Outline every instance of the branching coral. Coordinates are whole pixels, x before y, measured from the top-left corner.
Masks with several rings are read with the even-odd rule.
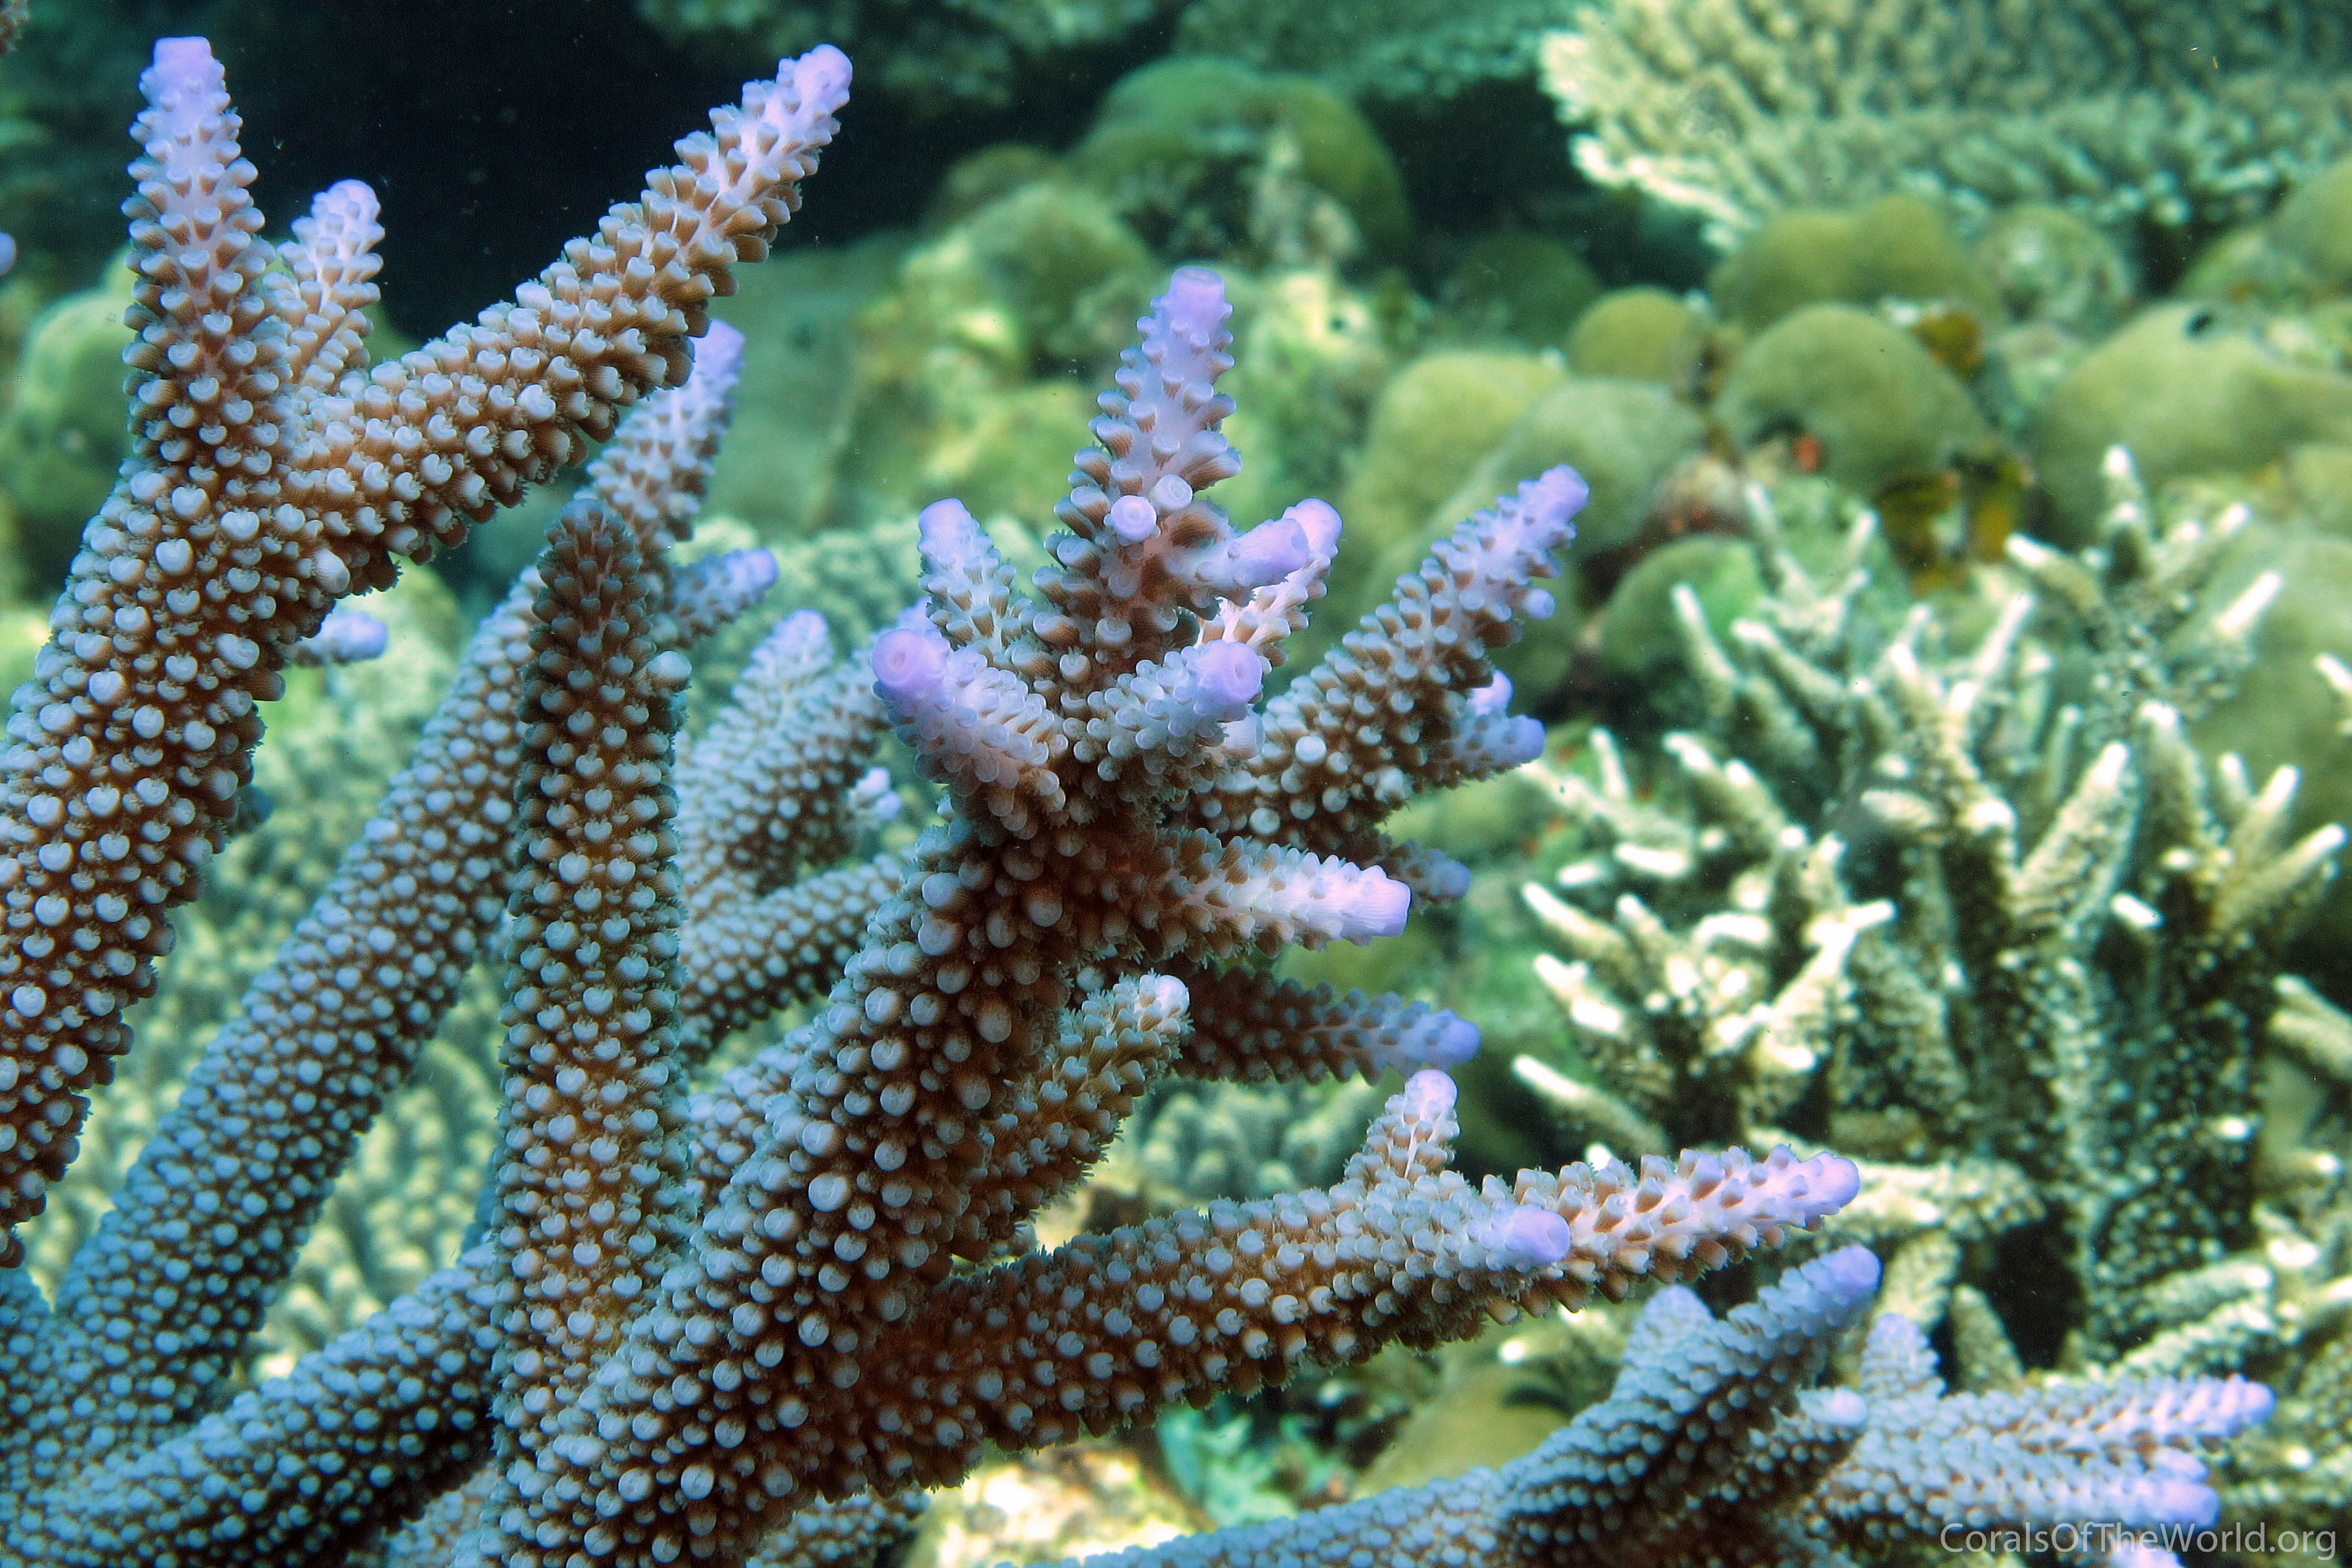
[[[1871,1333],[1857,1388],[1812,1388],[1842,1334],[1870,1305],[1881,1271],[1869,1251],[1853,1246],[1801,1267],[1718,1321],[1687,1289],[1664,1291],[1646,1307],[1631,1336],[1616,1389],[1524,1458],[1495,1469],[1262,1525],[1093,1560],[1119,1568],[1473,1562],[1502,1567],[1645,1562],[1695,1565],[1732,1562],[1901,1562],[1952,1527],[2020,1529],[2094,1521],[2114,1527],[2210,1522],[2218,1505],[2197,1453],[2263,1416],[2271,1402],[2266,1391],[2235,1379],[2137,1386],[2053,1385],[2018,1394],[1944,1394],[1923,1335],[1906,1318],[1884,1316]]]
[[[1459,1334],[1485,1316],[1700,1272],[1817,1222],[1853,1194],[1844,1162],[1774,1151],[1465,1182],[1444,1169],[1454,1089],[1441,1072],[1417,1072],[1333,1185],[1185,1215],[992,1265],[994,1250],[1096,1156],[1155,1077],[1289,1078],[1460,1060],[1472,1031],[1395,999],[1298,993],[1257,967],[1281,947],[1395,931],[1417,885],[1458,894],[1456,868],[1376,833],[1398,800],[1519,761],[1526,746],[1486,657],[1535,615],[1583,487],[1555,470],[1468,522],[1282,702],[1257,712],[1263,674],[1318,591],[1339,530],[1319,502],[1240,534],[1202,492],[1238,466],[1223,437],[1226,304],[1213,275],[1180,272],[1120,370],[1031,595],[955,502],[924,515],[927,601],[843,669],[809,617],[782,622],[689,755],[670,757],[685,642],[745,608],[773,575],[757,558],[669,569],[723,418],[734,345],[706,336],[683,386],[620,413],[682,369],[702,303],[783,217],[846,81],[830,50],[789,64],[510,305],[396,364],[362,368],[373,203],[338,185],[270,272],[218,68],[198,39],[161,45],[142,125],[140,459],[90,531],[37,683],[19,695],[8,763],[11,1153],[20,1216],[68,1155],[79,1088],[99,1079],[199,871],[241,820],[232,806],[276,672],[333,605],[612,434],[533,572],[482,625],[411,758],[322,894],[201,1059],[51,1306],[16,1271],[0,1276],[0,1563],[330,1561],[379,1540],[397,1561],[743,1561],[775,1526],[788,1558],[854,1550],[902,1516],[905,1488],[961,1474],[985,1442],[1027,1447],[1380,1346]],[[236,1393],[237,1361],[353,1149],[496,937],[504,968],[502,1136],[479,1246],[279,1376]],[[867,755],[888,722],[945,789],[947,816],[908,856],[834,868],[874,801]],[[689,1100],[688,1078],[727,1031],[830,984],[811,1024]],[[1286,785],[1251,755],[1261,724],[1298,757],[1354,758],[1281,826]]]
[[[1190,1200],[1259,1197],[1335,1176],[1381,1100],[1375,1086],[1356,1083],[1325,1094],[1297,1086],[1226,1084],[1198,1089],[1179,1089],[1143,1108],[1138,1119],[1136,1155],[1144,1174],[1171,1193]]]
[[[2114,5],[2096,0],[2021,5],[2000,0],[1915,0],[1856,6],[1828,0],[1642,0],[1580,6],[1571,30],[1549,34],[1540,51],[1546,86],[1578,132],[1576,159],[1596,181],[1634,185],[1734,233],[1784,207],[1845,205],[1906,188],[1946,197],[1979,211],[2020,201],[2062,201],[2106,224],[2213,222],[2252,215],[2298,175],[2315,172],[2352,146],[2352,25],[2330,0]]]
[[[1391,1104],[1338,1186],[1078,1240],[975,1275],[952,1272],[951,1255],[979,1258],[1085,1166],[1145,1083],[1173,1068],[1238,1075],[1395,1049],[1400,1032],[1381,1007],[1278,1035],[1247,1063],[1184,1044],[1252,1041],[1208,1024],[1264,983],[1204,966],[1284,944],[1394,930],[1406,893],[1383,873],[1242,835],[1222,840],[1165,816],[1241,759],[1228,727],[1247,716],[1265,666],[1255,643],[1286,629],[1329,557],[1330,539],[1293,515],[1238,536],[1200,493],[1234,467],[1220,436],[1224,303],[1214,278],[1186,271],[1160,300],[1098,422],[1034,598],[1026,598],[963,509],[943,502],[925,514],[928,614],[887,631],[872,651],[875,687],[952,807],[949,825],[925,835],[818,1020],[719,1086],[694,1113],[715,1131],[730,1121],[724,1102],[761,1097],[765,1117],[713,1141],[730,1163],[678,1263],[636,1312],[605,1369],[537,1407],[463,1560],[534,1561],[572,1541],[621,1561],[656,1560],[692,1539],[723,1553],[810,1496],[884,1492],[960,1475],[984,1439],[1023,1447],[1124,1420],[1168,1398],[1256,1385],[1297,1361],[1364,1354],[1383,1339],[1457,1332],[1465,1311],[1611,1286],[1624,1258],[1664,1270],[1712,1262],[1843,1196],[1837,1166],[1732,1159],[1653,1176],[1690,1209],[1639,1240],[1612,1215],[1612,1174],[1579,1170],[1475,1190],[1439,1173],[1453,1094],[1443,1076],[1423,1073]],[[1486,684],[1482,649],[1542,601],[1525,581],[1562,538],[1578,487],[1554,474],[1470,524],[1359,638],[1362,652],[1421,690],[1434,734],[1478,721],[1462,689]],[[1185,963],[1185,982],[1150,968]]]
[[[220,70],[201,39],[164,40],[146,78],[134,218],[137,437],[133,459],[84,540],[36,676],[15,698],[4,803],[12,845],[1,871],[12,940],[0,963],[9,1006],[0,1016],[0,1213],[12,1224],[36,1212],[71,1153],[88,1089],[126,1046],[121,1010],[152,988],[152,962],[170,946],[169,910],[188,899],[229,824],[260,725],[256,704],[278,695],[286,654],[352,588],[389,582],[396,555],[431,550],[609,433],[623,406],[685,370],[687,341],[726,265],[764,253],[845,92],[846,61],[821,50],[716,117],[717,134],[680,144],[684,159],[505,305],[398,361],[361,372],[377,232],[373,195],[351,182],[324,192],[272,268]]]
[[[409,752],[455,667],[455,650],[444,646],[446,597],[428,575],[377,597],[377,610],[391,621],[397,655],[304,677],[278,709],[269,746],[258,752],[244,810],[248,822],[226,843],[179,939],[179,958],[132,1016],[139,1047],[117,1068],[119,1088],[98,1102],[80,1134],[80,1154],[48,1206],[25,1231],[35,1274],[52,1286],[74,1250],[86,1239],[208,1037],[232,1016],[237,999],[332,877],[333,860],[317,854],[319,843],[344,844],[362,826],[401,758]]]
[[[2241,512],[2157,533],[2126,459],[2109,463],[2112,500],[2098,545],[2078,555],[2013,542],[2014,591],[1972,651],[1944,652],[1940,623],[1923,608],[1875,647],[1854,572],[1823,588],[1789,556],[1760,493],[1754,500],[1758,552],[1774,591],[1719,641],[1685,590],[1677,611],[1701,726],[1666,738],[1657,767],[1633,771],[1601,732],[1591,769],[1549,774],[1591,851],[1526,895],[1566,955],[1537,962],[1600,1082],[1581,1084],[1532,1061],[1520,1071],[1591,1136],[1727,1139],[1800,1127],[1865,1158],[1862,1194],[1835,1223],[1873,1242],[1903,1242],[1931,1324],[1951,1300],[1956,1333],[1990,1359],[1963,1374],[1997,1384],[2015,1359],[1997,1327],[2049,1316],[2047,1290],[2029,1301],[1996,1278],[1982,1242],[2049,1213],[2072,1276],[2074,1357],[2137,1374],[2246,1368],[2335,1325],[2346,1257],[2331,1177],[2254,1148],[2266,1111],[2262,1067],[2280,945],[2332,874],[2342,829],[2290,837],[2291,770],[2256,790],[2231,758],[2209,767],[2187,740],[2183,724],[2224,688],[2276,580],[2263,578],[2225,606],[2202,599]],[[2341,1033],[2308,990],[2290,985],[2280,1043],[2326,1060]]]
[[[1264,703],[1263,679],[1321,591],[1339,520],[1316,500],[1242,532],[1207,493],[1240,462],[1223,437],[1228,306],[1213,273],[1178,271],[1122,362],[1028,590],[959,502],[922,514],[923,601],[838,668],[821,624],[784,619],[694,745],[674,744],[690,641],[747,607],[773,576],[758,557],[671,567],[723,419],[734,354],[699,310],[782,219],[844,94],[846,62],[828,49],[788,64],[510,305],[395,364],[362,368],[373,204],[339,185],[269,272],[217,68],[199,40],[166,40],[150,74],[139,201],[141,458],[94,523],[5,759],[8,1148],[18,1218],[68,1157],[79,1097],[126,1043],[121,1017],[220,843],[278,671],[352,585],[376,581],[609,436],[535,567],[482,625],[411,758],[313,907],[216,1037],[50,1304],[15,1269],[0,1278],[0,1564],[327,1563],[636,1563],[835,1561],[866,1552],[989,1446],[1028,1449],[1497,1318],[1696,1276],[1816,1226],[1854,1197],[1856,1171],[1835,1154],[1726,1151],[1469,1181],[1447,1168],[1465,1022],[1389,997],[1303,990],[1269,973],[1281,949],[1395,933],[1414,898],[1459,897],[1463,868],[1381,827],[1406,799],[1523,763],[1541,743],[1489,660],[1537,616],[1585,488],[1554,468],[1463,524],[1319,665]],[[502,968],[500,1136],[476,1243],[441,1271],[258,1386],[236,1388],[238,1360],[362,1135],[482,960]],[[1076,1184],[1155,1079],[1297,1080],[1409,1070],[1336,1182],[1004,1255],[1038,1208]],[[1690,1462],[1656,1470],[1643,1494],[1663,1519],[1719,1510],[1765,1422],[1870,1289],[1868,1258],[1838,1253],[1705,1333],[1681,1295],[1658,1310],[1690,1332],[1648,1359],[1590,1453],[1628,1455],[1695,1408]],[[2102,1393],[2122,1479],[2257,1413],[2242,1385],[2196,1386],[2168,1427],[2137,1385]],[[868,768],[887,726],[940,789],[940,818],[903,854],[844,864],[882,793]],[[726,1034],[820,990],[810,1021],[739,1068],[688,1089]],[[1512,1507],[1528,1543],[1574,1515],[1582,1447]],[[1853,1398],[1774,1426],[1826,1466]],[[1956,1444],[2020,1425],[1975,1405],[1950,1419]]]

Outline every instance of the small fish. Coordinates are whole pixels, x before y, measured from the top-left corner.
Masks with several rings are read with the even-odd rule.
[[[1953,511],[1961,496],[1958,476],[1949,468],[1903,471],[1891,478],[1871,497],[1883,536],[1916,595],[1958,586],[1965,579],[1965,567],[1938,524]]]

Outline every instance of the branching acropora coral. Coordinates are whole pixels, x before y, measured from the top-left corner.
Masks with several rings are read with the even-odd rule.
[[[152,963],[170,948],[169,910],[188,898],[225,830],[289,647],[316,631],[337,598],[391,580],[397,558],[444,544],[610,434],[621,411],[649,389],[684,378],[688,342],[732,263],[762,256],[845,97],[846,60],[819,49],[714,117],[715,133],[680,143],[681,159],[506,304],[397,361],[362,370],[377,232],[373,195],[349,181],[324,193],[272,267],[220,69],[202,39],[164,39],[142,83],[151,103],[135,131],[147,153],[133,168],[135,454],[85,538],[31,683],[16,694],[0,805],[11,840],[0,873],[11,937],[0,961],[0,1219],[12,1226],[0,1263],[20,1258],[12,1226],[35,1212],[72,1152],[85,1100],[129,1042],[121,1010],[152,988]]]
[[[570,1412],[551,1412],[545,1441],[515,1460],[463,1560],[547,1562],[578,1549],[645,1562],[706,1538],[721,1553],[809,1497],[884,1493],[958,1476],[986,1441],[1025,1447],[1131,1418],[1167,1400],[1278,1379],[1294,1362],[1357,1356],[1387,1339],[1456,1332],[1481,1310],[1628,1284],[1627,1262],[1666,1272],[1709,1264],[1844,1198],[1842,1166],[1740,1157],[1655,1169],[1622,1221],[1606,1195],[1631,1175],[1579,1169],[1475,1189],[1441,1171],[1453,1091],[1441,1074],[1417,1075],[1336,1187],[1162,1221],[966,1275],[950,1258],[981,1258],[1040,1201],[1067,1184],[1146,1082],[1177,1066],[1191,1024],[1267,983],[1219,965],[1289,943],[1370,936],[1401,925],[1408,892],[1383,872],[1242,833],[1220,838],[1170,812],[1236,765],[1265,664],[1255,645],[1285,630],[1328,562],[1334,531],[1307,510],[1237,535],[1202,492],[1236,465],[1221,436],[1225,304],[1213,275],[1179,272],[1105,402],[1034,599],[1023,596],[967,512],[945,502],[925,514],[928,611],[877,639],[874,682],[926,770],[947,787],[950,822],[926,834],[819,1019],[713,1095],[764,1094],[766,1106],[681,1259]],[[1483,652],[1545,604],[1527,582],[1564,538],[1581,486],[1556,472],[1471,522],[1357,636],[1355,651],[1419,698],[1359,727],[1411,729],[1444,770],[1487,721],[1470,697],[1494,680]],[[1391,1004],[1326,1019],[1271,1054],[1396,1051]],[[1193,1070],[1250,1071],[1207,1050]],[[1440,1053],[1452,1028],[1417,1030]]]
[[[1976,648],[1953,654],[1925,609],[1875,647],[1853,572],[1825,586],[1796,566],[1759,495],[1752,516],[1770,595],[1721,639],[1685,589],[1676,609],[1703,721],[1638,773],[1600,735],[1592,776],[1551,775],[1591,850],[1526,896],[1563,952],[1537,963],[1601,1082],[1521,1069],[1596,1137],[1753,1138],[1797,1126],[1864,1159],[1863,1194],[1836,1224],[1874,1243],[1938,1232],[1966,1247],[2048,1214],[2072,1270],[2073,1361],[2139,1373],[2238,1370],[2332,1327],[2341,1223],[2259,1191],[2263,1042],[2283,942],[2332,875],[2344,831],[2289,832],[2296,775],[2285,769],[2257,789],[2232,758],[2208,766],[2185,729],[2248,658],[2247,638],[2278,584],[2263,576],[2226,605],[2205,602],[2242,509],[2158,531],[2127,458],[2116,454],[2100,542],[2079,555],[2012,541],[2012,590]],[[1948,1244],[1928,1296],[1997,1331],[1993,1309],[2049,1320],[2049,1296],[2021,1299]],[[2279,1044],[2326,1052],[2325,1018],[2310,1005],[2290,1008]],[[2014,1363],[2007,1344],[1974,1330],[1961,1338]]]
[[[0,1274],[0,1563],[330,1562],[377,1542],[397,1562],[742,1562],[759,1546],[816,1557],[879,1539],[912,1487],[957,1477],[987,1443],[1028,1447],[1517,1310],[1696,1274],[1817,1222],[1853,1193],[1844,1161],[1735,1152],[1469,1183],[1444,1169],[1454,1089],[1440,1071],[1416,1070],[1334,1186],[1177,1216],[1003,1262],[996,1253],[1040,1204],[1076,1181],[1154,1077],[1290,1077],[1459,1061],[1469,1026],[1396,1001],[1298,993],[1259,967],[1282,947],[1396,931],[1413,894],[1460,892],[1458,868],[1378,835],[1379,818],[1413,792],[1516,764],[1531,750],[1486,658],[1535,615],[1584,487],[1555,469],[1465,524],[1282,703],[1258,710],[1263,673],[1320,588],[1339,521],[1318,502],[1242,533],[1203,493],[1239,463],[1222,436],[1227,305],[1213,274],[1180,271],[1105,397],[1044,569],[1027,595],[959,505],[924,514],[928,598],[845,671],[828,668],[822,627],[787,619],[682,763],[669,754],[686,639],[743,608],[767,580],[755,558],[675,574],[664,563],[705,481],[734,356],[723,334],[705,339],[686,384],[621,412],[684,369],[701,304],[783,217],[847,79],[831,50],[789,64],[509,305],[396,364],[362,368],[372,205],[356,186],[330,191],[273,280],[217,68],[199,40],[167,40],[144,82],[140,459],[91,531],[8,755],[13,1171],[21,1215],[68,1153],[78,1089],[97,1079],[230,809],[277,668],[333,604],[612,435],[537,566],[485,623],[417,750],[321,899],[212,1047],[51,1306],[16,1271]],[[505,909],[504,1132],[480,1244],[379,1315],[233,1398],[231,1370],[346,1158],[494,933]],[[887,722],[944,789],[944,817],[908,856],[833,869],[876,797],[864,775]],[[724,1032],[824,984],[832,991],[803,1029],[689,1099],[687,1078]],[[1261,732],[1286,748],[1277,774],[1253,759]]]
[[[2054,1385],[2019,1394],[1944,1394],[1924,1334],[1905,1317],[1883,1315],[1870,1333],[1857,1387],[1809,1387],[1875,1294],[1881,1268],[1869,1250],[1852,1246],[1804,1265],[1718,1321],[1691,1290],[1677,1287],[1652,1300],[1633,1328],[1615,1389],[1525,1457],[1496,1468],[1256,1526],[1091,1560],[1116,1568],[1305,1568],[1370,1563],[1476,1563],[1498,1568],[1579,1568],[1635,1560],[1693,1567],[1718,1563],[1903,1561],[1948,1531],[2210,1523],[2218,1506],[2198,1452],[2263,1417],[2269,1393],[2238,1379],[2126,1386]]]
[[[2352,27],[2333,0],[2230,0],[2215,5],[2161,0],[2119,7],[2101,0],[1878,0],[1858,6],[1833,0],[1625,0],[1576,5],[1571,28],[1546,36],[1540,52],[1545,85],[1573,124],[1578,163],[1598,182],[1631,185],[1701,214],[1728,236],[1789,206],[1843,205],[1906,188],[1939,196],[1976,213],[2026,200],[2062,202],[2109,225],[2217,223],[2254,216],[2294,179],[2315,173],[2352,145]]]

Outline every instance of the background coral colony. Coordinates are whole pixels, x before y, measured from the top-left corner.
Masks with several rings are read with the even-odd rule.
[[[1286,0],[645,0],[324,14],[251,0],[0,5],[0,662],[12,699],[0,793],[0,1564],[1269,1564],[1898,1563],[1923,1554],[2298,1568],[2332,1561],[2352,1492],[2352,897],[2339,882],[2352,775],[2352,10],[2319,0],[1364,0],[1347,26]]]

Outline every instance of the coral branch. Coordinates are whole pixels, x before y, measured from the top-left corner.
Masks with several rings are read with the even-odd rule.
[[[1322,1077],[1460,1067],[1476,1054],[1480,1037],[1475,1026],[1448,1011],[1389,994],[1369,998],[1357,990],[1339,996],[1328,985],[1306,986],[1249,969],[1178,970],[1191,994],[1192,1033],[1175,1064],[1182,1077],[1254,1082],[1272,1079],[1313,1081]]]
[[[1848,1247],[1801,1267],[1718,1321],[1690,1291],[1672,1289],[1653,1300],[1630,1336],[1615,1389],[1525,1457],[1496,1468],[1261,1524],[1087,1560],[1112,1568],[1241,1568],[1266,1563],[1331,1568],[1368,1562],[1475,1562],[1499,1568],[1581,1568],[1641,1560],[1682,1568],[1743,1561],[1839,1562],[1858,1548],[1928,1548],[1953,1524],[1974,1530],[2058,1525],[2198,1525],[2210,1521],[2213,1501],[2196,1452],[2263,1415],[2268,1395],[2235,1380],[2114,1389],[2055,1386],[2019,1395],[1940,1395],[1923,1336],[1904,1318],[1882,1317],[1872,1335],[1858,1388],[1811,1388],[1843,1332],[1866,1310],[1880,1281],[1879,1264],[1866,1249]]]
[[[592,494],[570,505],[550,531],[524,698],[517,873],[509,908],[510,966],[500,1056],[506,1077],[493,1239],[502,1273],[499,1321],[508,1373],[495,1409],[525,1461],[545,1445],[594,1361],[614,1344],[635,1303],[672,1259],[683,1233],[685,1076],[678,1056],[675,965],[680,917],[667,757],[688,662],[667,641],[664,574],[643,559],[621,519]]]
[[[278,249],[287,272],[265,274],[264,288],[271,289],[271,309],[286,328],[282,374],[287,384],[311,395],[333,388],[344,372],[362,367],[370,323],[365,310],[380,295],[372,279],[382,265],[373,249],[383,237],[375,195],[360,181],[341,181],[314,198],[310,214],[294,224],[294,239]]]
[[[507,305],[409,355],[299,399],[287,382],[289,352],[316,370],[359,347],[348,313],[364,286],[360,251],[317,282],[318,342],[293,343],[258,283],[268,262],[218,66],[201,38],[163,39],[146,77],[133,241],[139,258],[136,462],[89,529],[31,681],[16,694],[0,790],[0,896],[20,937],[0,959],[0,1224],[35,1215],[70,1156],[88,1088],[128,1045],[121,1011],[152,990],[152,961],[171,947],[168,910],[189,899],[226,831],[288,648],[314,631],[339,596],[391,581],[397,555],[426,552],[578,457],[646,393],[685,375],[688,340],[734,262],[758,258],[792,208],[846,93],[847,61],[829,47],[812,52],[714,117],[715,134],[680,142],[681,165],[654,173],[641,202],[620,206]],[[320,253],[357,246],[368,226],[356,197],[332,194],[306,243]],[[11,1227],[0,1267],[22,1257]]]
[[[1365,616],[1335,654],[1267,706],[1257,746],[1226,770],[1193,808],[1202,825],[1327,852],[1347,847],[1417,790],[1454,784],[1529,750],[1524,729],[1505,728],[1499,747],[1477,739],[1508,719],[1476,708],[1470,696],[1496,679],[1486,653],[1517,638],[1518,617],[1540,618],[1551,613],[1551,597],[1528,580],[1553,574],[1549,558],[1573,537],[1570,521],[1588,499],[1582,479],[1565,468],[1553,469],[1467,521],[1439,545],[1419,573],[1400,578],[1393,600]]]
[[[111,1391],[104,1400],[36,1400],[25,1420],[0,1431],[0,1458],[25,1480],[50,1479],[69,1456],[138,1443],[209,1409],[325,1203],[333,1177],[445,1016],[498,917],[508,886],[511,802],[522,752],[516,700],[534,623],[530,584],[520,587],[483,622],[407,768],[399,774],[316,906],[247,994],[241,1014],[215,1037],[90,1243],[77,1256],[58,1294],[71,1308],[25,1359],[47,1391],[80,1386],[105,1368]],[[672,484],[698,489],[728,406],[681,390],[648,399],[623,426],[626,447]],[[184,1300],[184,1284],[151,1266],[159,1247],[178,1256],[186,1277],[205,1279],[206,1319],[171,1334],[155,1331]],[[604,467],[582,493],[592,507],[632,470]]]
[[[494,1370],[489,1252],[478,1248],[374,1318],[152,1449],[79,1470],[66,1483],[33,1497],[0,1531],[0,1561],[66,1568],[112,1568],[122,1563],[170,1561],[194,1568],[245,1568],[256,1562],[331,1561],[463,1479],[488,1454]]]

